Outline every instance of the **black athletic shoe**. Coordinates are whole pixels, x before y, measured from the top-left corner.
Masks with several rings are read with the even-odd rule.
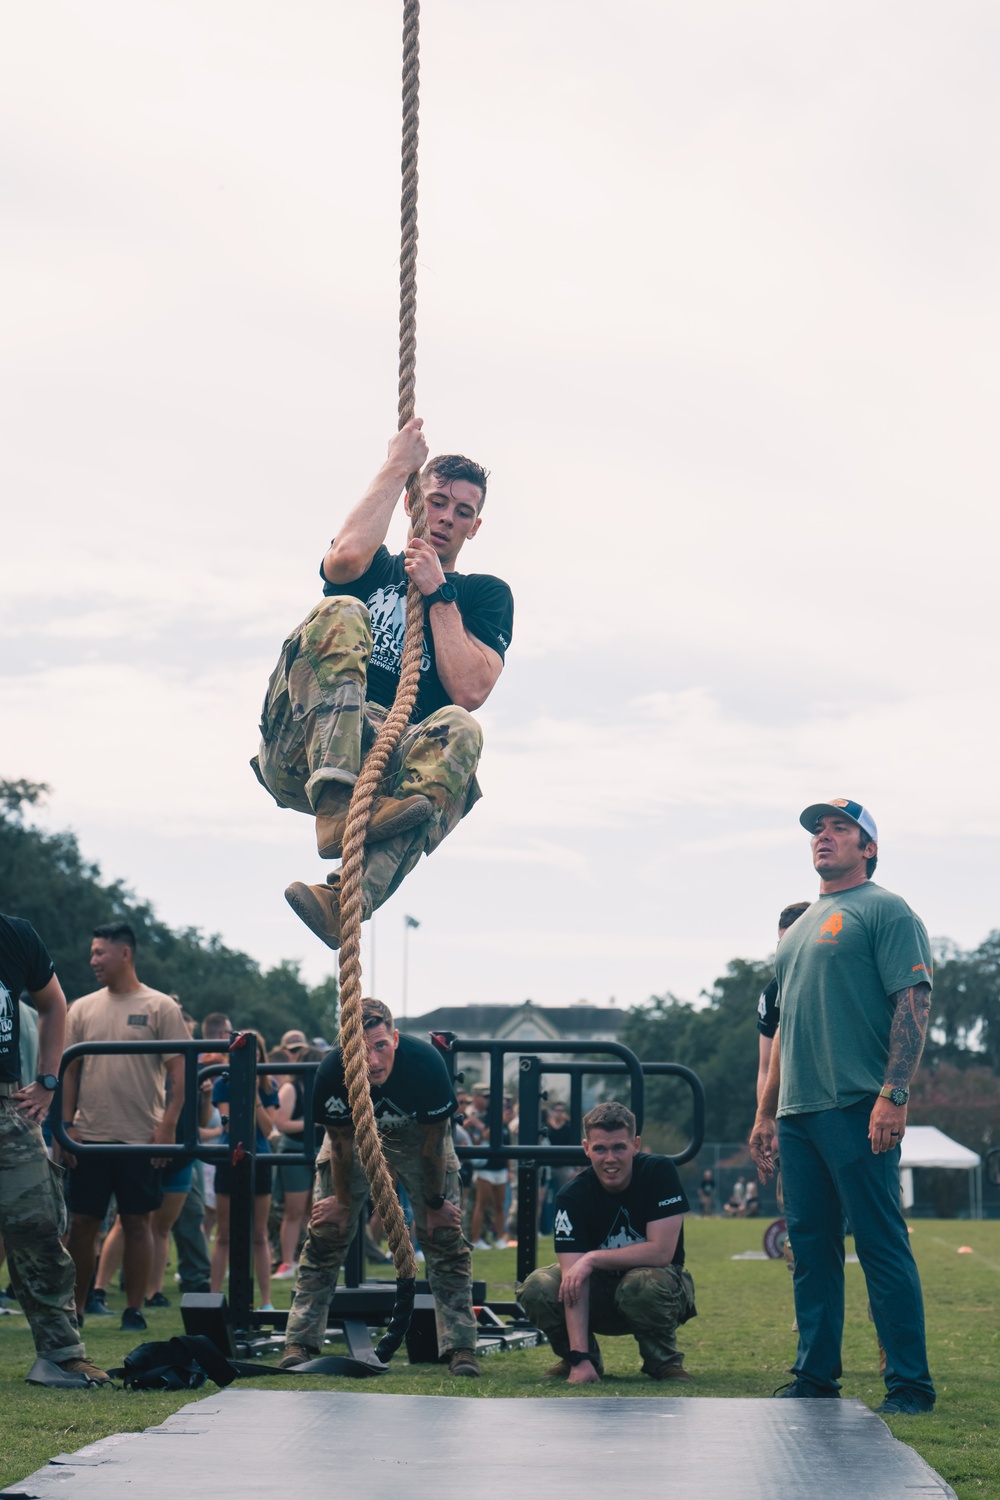
[[[102,1289],[93,1288],[88,1295],[85,1305],[85,1313],[89,1315],[108,1316],[113,1315],[112,1310],[106,1306],[106,1292]]]
[[[124,1330],[139,1331],[146,1331],[148,1326],[142,1312],[137,1308],[126,1307],[121,1316],[120,1328]]]
[[[772,1394],[776,1398],[840,1398],[839,1390],[824,1389],[797,1378],[789,1383],[776,1389]]]
[[[170,1307],[170,1301],[160,1290],[151,1297],[147,1297],[144,1304],[146,1308],[160,1309]]]
[[[913,1415],[927,1414],[932,1411],[934,1406],[934,1401],[922,1396],[903,1391],[890,1394],[875,1411],[880,1416]]]

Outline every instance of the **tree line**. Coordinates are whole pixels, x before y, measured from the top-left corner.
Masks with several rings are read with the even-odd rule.
[[[105,882],[97,865],[83,859],[76,837],[70,832],[46,833],[26,821],[26,811],[41,802],[50,790],[44,784],[23,780],[0,780],[0,911],[28,919],[35,927],[53,958],[62,987],[70,1000],[94,990],[96,986],[88,961],[92,930],[102,923],[123,918],[133,926],[137,939],[137,965],[142,981],[154,989],[177,995],[184,1007],[199,1021],[213,1011],[225,1011],[238,1026],[259,1029],[271,1046],[284,1031],[293,1027],[332,1039],[337,1030],[338,990],[336,976],[313,988],[305,985],[294,962],[284,962],[264,972],[252,957],[193,927],[174,929],[157,918],[150,904],[139,899],[121,881]]]
[[[198,1021],[213,1010],[226,1010],[237,1024],[261,1030],[270,1044],[291,1026],[332,1039],[337,1029],[338,988],[335,976],[310,989],[290,961],[263,971],[252,957],[195,928],[172,929],[120,881],[103,882],[99,868],[85,860],[72,832],[44,832],[26,821],[26,811],[41,802],[49,788],[26,780],[0,780],[0,910],[30,919],[46,943],[67,996],[72,999],[95,988],[87,957],[94,926],[122,917],[136,928],[140,977],[151,987],[176,995]],[[948,941],[937,944],[931,1025],[923,1061],[911,1091],[910,1122],[934,1124],[965,1145],[982,1153],[1000,1142],[1000,930],[996,930],[974,950],[964,951]],[[619,1039],[642,1059],[679,1061],[699,1074],[707,1094],[706,1140],[733,1143],[747,1140],[755,1112],[758,997],[774,973],[770,963],[736,958],[697,1003],[666,993],[628,1011]],[[677,1150],[689,1135],[689,1097],[685,1087],[666,1079],[647,1081],[645,1143],[652,1149]]]
[[[912,1086],[908,1119],[911,1124],[933,1124],[964,1145],[981,1153],[1000,1143],[1000,929],[971,952],[946,941],[937,945],[931,1018],[923,1059]],[[770,963],[734,959],[697,1004],[666,992],[629,1011],[618,1038],[644,1060],[667,1060],[685,1064],[699,1074],[706,1092],[706,1141],[746,1142],[755,1116],[758,1044],[757,1001],[774,972]],[[685,1088],[668,1080],[647,1080],[645,1141],[652,1149],[677,1150],[689,1134],[689,1108]]]

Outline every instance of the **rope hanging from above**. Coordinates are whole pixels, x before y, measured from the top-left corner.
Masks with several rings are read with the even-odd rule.
[[[408,588],[405,637],[395,700],[363,765],[352,794],[344,837],[339,895],[341,936],[340,957],[341,1041],[345,1074],[359,1155],[372,1192],[374,1202],[385,1226],[397,1277],[396,1301],[388,1328],[376,1351],[379,1359],[390,1359],[405,1335],[413,1303],[417,1267],[404,1216],[384,1158],[371,1102],[362,1016],[360,945],[362,914],[362,874],[366,834],[374,799],[390,758],[410,718],[418,693],[423,645],[424,608],[420,590],[411,582]],[[413,418],[415,398],[419,68],[419,0],[404,0],[403,33],[403,93],[399,346],[399,428]],[[413,535],[425,539],[429,535],[418,472],[407,479]]]

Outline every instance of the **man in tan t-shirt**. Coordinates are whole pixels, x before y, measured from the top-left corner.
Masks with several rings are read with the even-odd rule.
[[[173,1144],[184,1095],[183,1054],[90,1055],[72,1062],[64,1075],[63,1118],[71,1137],[83,1141]],[[152,1253],[150,1214],[163,1202],[159,1171],[164,1159],[91,1154],[65,1158],[72,1169],[68,1199],[72,1213],[69,1248],[76,1270],[77,1314],[82,1314],[93,1275],[99,1232],[113,1192],[116,1199],[124,1233],[123,1269],[127,1304],[120,1325],[127,1329],[146,1329],[142,1308],[150,1276]],[[66,1047],[85,1041],[180,1041],[188,1038],[180,1007],[172,997],[142,985],[135,971],[136,938],[126,923],[108,923],[94,930],[89,964],[103,988],[72,1003],[67,1016]]]

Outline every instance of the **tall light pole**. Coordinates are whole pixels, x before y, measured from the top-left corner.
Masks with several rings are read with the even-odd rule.
[[[408,939],[410,930],[419,928],[420,922],[409,915],[403,915],[403,971],[402,982],[401,1015],[406,1018],[407,1012],[408,986]]]

